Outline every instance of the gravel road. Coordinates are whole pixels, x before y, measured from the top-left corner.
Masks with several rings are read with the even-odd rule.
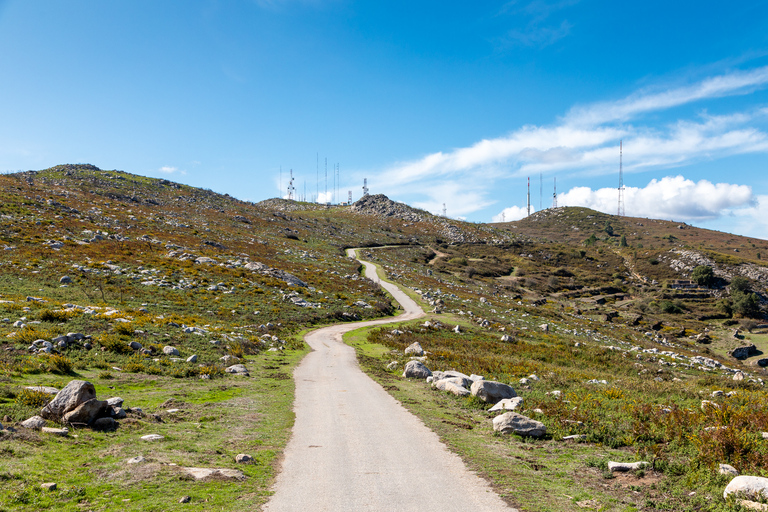
[[[274,495],[262,510],[270,512],[323,511],[441,511],[513,511],[494,493],[486,482],[467,469],[461,459],[446,448],[434,433],[359,369],[354,349],[342,343],[342,334],[365,325],[375,325],[418,318],[425,315],[417,304],[394,285],[382,281],[382,286],[400,302],[406,312],[396,318],[332,326],[309,333],[305,339],[313,349],[295,370],[296,396],[294,407],[296,418],[292,436],[286,448],[281,470],[273,489]],[[366,276],[378,282],[374,266],[363,261],[366,267]]]

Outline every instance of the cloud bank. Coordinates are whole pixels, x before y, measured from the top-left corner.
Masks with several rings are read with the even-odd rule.
[[[647,217],[695,221],[710,220],[720,217],[723,213],[736,208],[753,207],[758,203],[749,186],[724,183],[714,184],[706,180],[695,182],[680,175],[672,177],[665,177],[659,180],[653,179],[645,188],[625,187],[624,195],[625,215],[633,217]],[[576,187],[558,196],[558,206],[581,206],[612,214],[618,213],[618,188],[604,188],[593,190],[587,187]]]
[[[466,215],[482,210],[495,202],[491,197],[503,180],[546,174],[597,176],[616,173],[618,165],[618,146],[621,139],[625,149],[624,170],[626,174],[670,169],[729,156],[768,152],[768,134],[760,128],[768,118],[768,109],[760,108],[709,115],[706,111],[660,123],[659,118],[670,118],[671,110],[705,100],[751,94],[768,86],[768,66],[747,70],[736,70],[683,86],[639,90],[621,99],[573,107],[553,124],[546,126],[526,125],[502,137],[481,140],[469,146],[429,154],[417,160],[396,163],[369,181],[375,190],[403,197],[403,189],[419,196],[415,203],[434,212],[444,201],[450,210]],[[678,176],[651,182],[645,189],[626,189],[627,215],[632,208],[639,214],[674,216],[683,219],[711,219],[721,214],[717,207],[729,208],[752,204],[738,185],[693,183]],[[573,189],[566,197],[596,205],[608,200],[609,191]],[[656,197],[662,192],[672,192],[662,210],[642,206],[642,202]],[[727,191],[728,200],[711,203],[695,200],[696,194],[710,193],[708,186],[714,187],[711,192],[719,198]],[[599,208],[611,212],[616,208]]]

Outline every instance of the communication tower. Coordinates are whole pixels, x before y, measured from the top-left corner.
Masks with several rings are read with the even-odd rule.
[[[527,194],[527,216],[530,216],[531,212],[530,193],[530,177],[528,177]]]
[[[556,181],[556,176],[554,179],[553,202],[553,208],[557,208],[557,200]]]
[[[293,174],[291,168],[290,173],[290,178],[288,187],[287,191],[288,193],[288,197],[286,197],[290,200],[294,200],[294,191],[295,191]]]
[[[624,216],[625,212],[624,201],[624,195],[623,172],[623,139],[620,142],[620,165],[619,176],[618,199],[618,216]]]
[[[364,179],[364,184],[362,188],[363,190],[363,197],[368,196],[369,190],[367,184],[367,178]]]
[[[444,204],[443,202],[442,215],[443,217],[447,217],[446,206],[445,202]]]
[[[352,192],[350,189],[348,192],[348,204],[352,205]]]

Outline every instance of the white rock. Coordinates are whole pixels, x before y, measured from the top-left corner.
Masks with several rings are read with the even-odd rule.
[[[509,412],[496,416],[493,420],[493,426],[494,430],[503,434],[513,433],[535,437],[540,437],[546,434],[546,426],[540,422],[514,412]]]
[[[422,362],[415,360],[410,360],[405,366],[402,376],[406,378],[412,378],[425,379],[433,374]]]
[[[736,493],[745,498],[756,501],[768,499],[768,478],[742,475],[734,477],[724,490],[723,497],[727,499],[729,495]]]
[[[179,356],[180,352],[175,347],[169,346],[165,346],[163,349],[163,353],[170,356]]]
[[[642,469],[649,465],[649,463],[644,461],[640,461],[632,463],[626,463],[610,461],[608,463],[608,470],[611,472],[625,472],[641,470]]]
[[[245,463],[253,461],[253,459],[250,455],[246,454],[239,454],[235,456],[235,461],[239,463]]]
[[[38,430],[45,426],[46,420],[41,417],[36,415],[22,422],[21,421],[21,426],[25,428],[31,429]]]
[[[489,411],[510,410],[515,410],[523,406],[523,397],[515,397],[501,400],[492,407]]]
[[[196,363],[198,359],[198,357],[195,353],[195,355],[192,355],[186,359],[186,362],[192,363]]]
[[[164,439],[164,436],[157,434],[150,434],[142,436],[141,435],[141,440],[146,441],[158,441]]]
[[[404,353],[407,355],[423,356],[424,355],[424,351],[419,342],[414,342],[414,343],[410,345],[405,349]]]
[[[216,477],[240,480],[246,479],[244,473],[238,470],[230,469],[204,468],[193,468],[189,467],[185,468],[182,467],[181,469],[197,480],[204,479],[210,477]]]
[[[126,463],[130,464],[134,464],[141,463],[145,462],[147,460],[142,456],[136,456],[138,457],[131,458],[126,460]]]
[[[719,464],[719,474],[737,476],[739,476],[739,472],[737,469],[730,465],[726,464]]]
[[[515,390],[510,386],[506,384],[494,381],[478,380],[472,383],[470,390],[472,395],[487,403],[495,403],[504,398],[513,398],[517,396]]]

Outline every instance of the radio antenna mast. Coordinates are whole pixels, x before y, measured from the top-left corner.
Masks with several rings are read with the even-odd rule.
[[[363,190],[363,197],[368,196],[369,190],[367,184],[367,178],[364,179],[364,184],[362,188]]]
[[[553,203],[553,209],[556,208],[557,208],[557,201],[556,182],[556,176],[554,179],[554,184]]]
[[[530,216],[531,212],[530,193],[530,177],[528,177],[527,182],[528,180],[527,191],[527,216]]]
[[[288,188],[287,190],[288,194],[288,200],[293,200],[294,198],[294,194],[295,188],[293,184],[294,182],[293,174],[291,168],[290,173],[290,178]]]
[[[624,194],[623,171],[623,139],[620,142],[620,169],[619,176],[618,199],[618,216],[624,216],[625,212],[624,201]]]

